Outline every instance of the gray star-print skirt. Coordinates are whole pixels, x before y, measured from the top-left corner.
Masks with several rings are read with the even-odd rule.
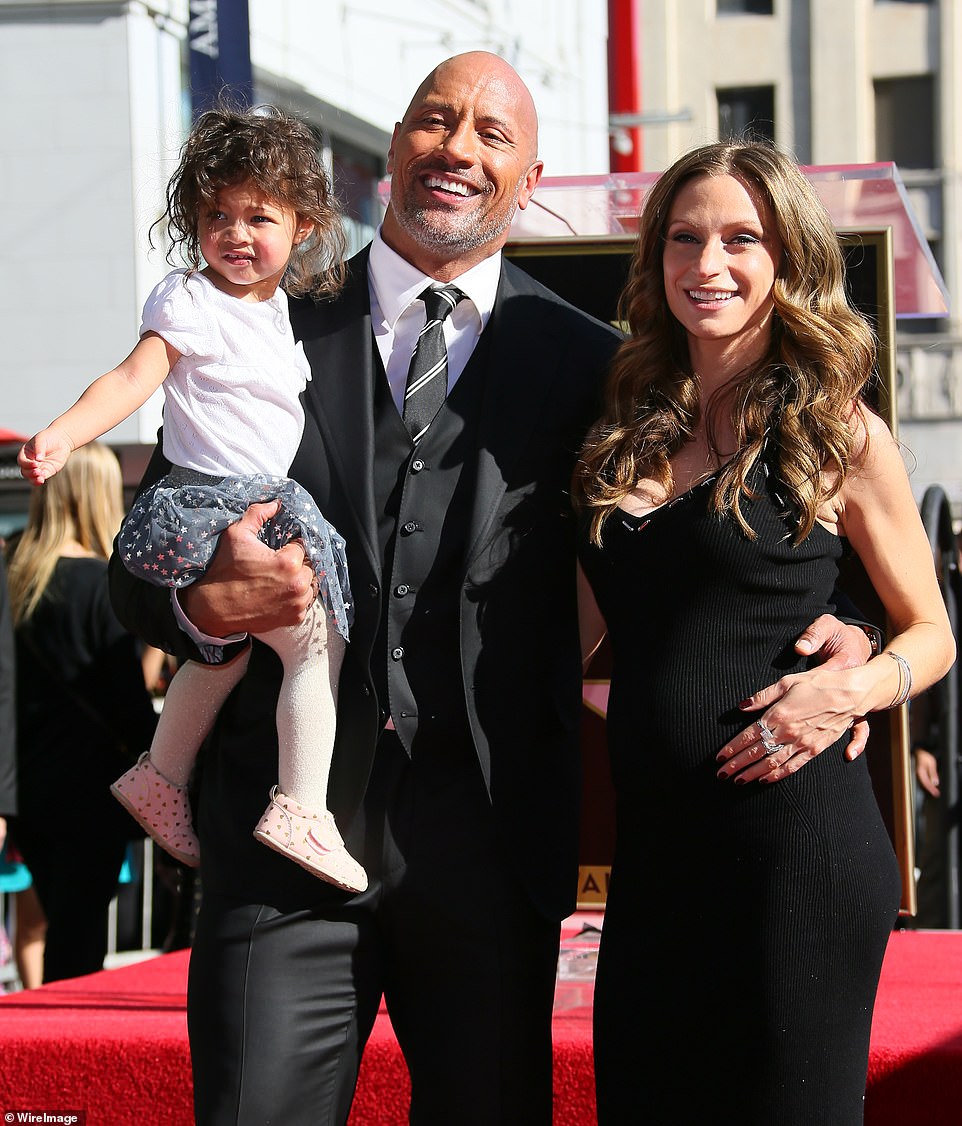
[[[218,478],[176,467],[137,498],[124,522],[119,539],[122,560],[131,573],[156,585],[177,588],[189,585],[203,574],[215,550],[218,534],[241,517],[251,504],[281,500],[281,510],[261,527],[260,538],[274,551],[297,539],[301,542],[318,579],[319,595],[338,632],[347,640],[353,615],[344,539],[321,513],[310,495],[292,479],[263,474]]]

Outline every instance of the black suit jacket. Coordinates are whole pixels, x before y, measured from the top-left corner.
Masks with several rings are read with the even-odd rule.
[[[581,671],[576,612],[575,525],[569,502],[570,478],[583,435],[599,412],[601,379],[619,338],[611,328],[584,315],[505,260],[492,318],[474,474],[475,488],[463,558],[460,646],[466,708],[480,766],[499,825],[531,897],[546,915],[561,918],[573,909],[576,891],[580,761]],[[371,329],[366,250],[351,261],[347,283],[339,298],[328,302],[292,301],[292,323],[311,363],[313,378],[305,393],[305,431],[290,474],[311,493],[321,510],[345,538],[356,616],[339,688],[337,740],[330,785],[331,806],[345,832],[362,802],[385,712],[373,689],[372,662],[387,660],[375,647],[384,589],[378,545],[373,479],[375,341]],[[322,885],[250,839],[250,827],[260,814],[277,768],[273,712],[281,666],[272,652],[255,643],[249,672],[224,709],[203,764],[200,819],[205,857],[205,887],[261,902],[312,902],[328,893]],[[198,656],[169,613],[169,596],[130,576],[115,557],[110,570],[117,614],[147,640],[184,656]],[[145,481],[164,472],[164,460],[155,455]],[[220,841],[230,842],[233,860],[220,853]]]

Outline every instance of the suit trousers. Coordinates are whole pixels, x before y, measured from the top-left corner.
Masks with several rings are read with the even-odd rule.
[[[347,1120],[361,1057],[383,994],[412,1079],[411,1121],[419,1126],[551,1126],[551,1016],[561,926],[536,912],[513,870],[518,858],[507,854],[498,836],[473,746],[409,758],[394,732],[385,731],[380,738],[363,811],[347,835],[348,848],[365,863],[370,883],[363,895],[321,897],[313,908],[284,912],[267,905],[226,900],[206,887],[190,964],[188,1012],[198,1126],[334,1126]]]

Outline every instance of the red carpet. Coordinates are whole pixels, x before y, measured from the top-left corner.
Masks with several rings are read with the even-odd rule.
[[[185,1010],[186,951],[77,980],[0,998],[0,1112],[86,1112],[86,1126],[191,1126],[192,1116]],[[962,932],[899,932],[892,935],[886,958],[874,1027],[866,1112],[867,1126],[950,1126],[962,1122]],[[556,1122],[560,1126],[589,1126],[594,1120],[590,1043],[592,940],[566,936],[554,1021]],[[409,1094],[407,1076],[385,1013],[381,1013],[365,1057],[351,1126],[403,1126]]]

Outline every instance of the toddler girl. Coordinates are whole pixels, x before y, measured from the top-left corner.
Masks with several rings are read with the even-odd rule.
[[[337,289],[344,240],[339,217],[312,133],[305,125],[265,106],[250,111],[219,107],[198,117],[167,190],[166,227],[190,268],[171,272],[155,289],[145,305],[139,343],[123,362],[89,386],[77,403],[24,445],[19,458],[23,476],[38,485],[62,468],[72,451],[116,426],[162,385],[165,397],[163,451],[173,469],[136,500],[118,539],[118,553],[130,571],[152,583],[179,589],[203,575],[221,531],[257,502],[280,500],[281,508],[261,534],[274,549],[297,539],[314,571],[318,596],[301,625],[256,635],[278,653],[285,669],[277,707],[279,782],[253,835],[322,879],[352,892],[367,888],[366,872],[348,853],[327,805],[327,786],[333,751],[337,682],[352,614],[343,538],[325,520],[308,494],[286,476],[304,429],[300,395],[312,375],[302,347],[294,342],[286,294],[326,294]],[[187,662],[174,676],[151,750],[110,789],[160,846],[189,866],[200,863],[186,787],[196,754],[225,700],[245,671],[251,649],[226,664],[222,647],[208,646],[203,655],[214,663]]]

